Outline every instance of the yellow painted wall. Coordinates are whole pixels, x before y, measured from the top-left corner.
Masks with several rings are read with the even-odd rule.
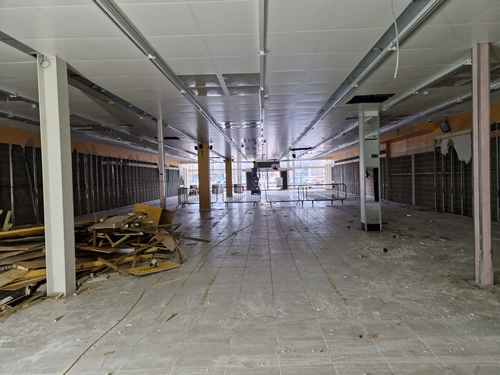
[[[386,155],[392,157],[432,151],[434,149],[435,138],[443,135],[439,126],[443,121],[431,123],[423,123],[389,133],[381,137],[381,141],[380,150],[386,150]],[[472,113],[470,112],[451,118],[447,119],[451,129],[450,134],[467,130],[472,130]],[[359,155],[357,145],[349,149],[335,154],[329,159],[337,160],[341,160]],[[491,106],[491,123],[500,122],[500,103],[496,103]],[[495,132],[492,132],[491,137],[499,136]]]
[[[121,148],[116,146],[100,144],[95,144],[76,140],[72,140],[72,150],[75,150],[80,153],[133,160],[139,161],[156,163],[158,159],[157,154],[137,151],[125,148]],[[39,147],[41,146],[39,133],[2,126],[0,124],[0,143],[34,147]],[[168,165],[178,165],[182,163],[174,159],[166,158],[164,162]]]

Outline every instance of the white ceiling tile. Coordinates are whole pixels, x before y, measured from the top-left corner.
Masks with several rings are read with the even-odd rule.
[[[208,58],[195,58],[190,59],[186,58],[187,59],[168,59],[168,63],[170,67],[174,70],[176,74],[181,75],[206,74],[212,74],[217,72],[214,65],[212,59]]]
[[[362,59],[366,54],[366,52],[340,52],[342,53],[322,54],[316,54],[313,59],[310,69],[317,70],[347,69],[351,69],[357,65]]]
[[[272,32],[297,31],[302,31],[325,30],[331,18],[336,2],[335,0],[274,0],[269,2],[268,13],[268,30]]]
[[[301,87],[300,83],[295,85],[268,85],[267,88],[269,95],[290,94],[297,94],[301,92]]]
[[[295,71],[291,72],[273,72],[267,73],[266,78],[266,84],[294,84],[303,82],[306,75],[306,71]]]
[[[343,70],[337,70],[315,71],[310,71],[307,73],[305,81],[311,83],[335,83],[344,81],[348,76],[352,70],[345,69]]]
[[[259,60],[256,54],[255,57],[237,57],[215,58],[213,60],[218,72],[224,74],[254,73],[259,72]]]
[[[314,55],[294,55],[282,56],[268,55],[266,63],[268,72],[283,72],[292,71],[309,70],[314,57]]]
[[[148,40],[163,58],[168,61],[171,58],[196,58],[211,57],[201,36],[173,36],[171,37],[149,37]]]
[[[85,38],[108,37],[119,37],[123,36],[122,32],[111,22],[107,16],[100,11],[98,7],[91,3],[86,5],[47,7],[43,7],[39,8],[40,13],[47,15],[51,20],[53,27],[57,27],[56,30],[60,30],[59,37],[70,38]],[[42,37],[35,34],[31,38],[36,39]]]
[[[329,30],[349,29],[382,28],[388,28],[393,21],[391,3],[394,3],[394,11],[396,18],[412,2],[410,0],[377,1],[355,0],[338,0],[335,11],[331,20],[328,26]]]
[[[213,2],[191,2],[190,6],[202,34],[221,34],[254,33],[258,33],[258,2],[251,0],[241,0],[237,1]]]
[[[386,30],[386,28],[379,28],[377,29],[342,30],[334,30],[325,32],[318,49],[318,53],[358,52],[368,53]]]
[[[460,36],[459,32],[465,25],[429,25],[418,29],[418,31],[412,34],[403,44],[403,48],[407,49],[411,49],[434,48],[439,47],[447,42]]]
[[[258,34],[237,34],[233,35],[207,35],[203,37],[212,57],[224,57],[253,56],[257,56],[259,50],[258,39]]]
[[[35,62],[36,59],[4,43],[0,43],[0,57],[1,55],[0,63],[5,63],[18,62],[22,63],[27,62]]]
[[[323,36],[323,32],[291,32],[289,33],[269,33],[267,40],[267,48],[270,56],[277,55],[300,55],[316,53],[319,45]]]
[[[142,34],[146,36],[161,36],[184,35],[197,35],[200,33],[188,3],[170,3],[158,4],[142,3],[140,4],[122,4],[121,8],[127,16]]]
[[[20,79],[24,80],[29,79],[37,80],[37,70],[36,61],[20,63],[0,63],[0,80],[11,80]]]
[[[488,21],[497,22],[500,10],[498,8],[498,0],[476,0],[472,1],[468,0],[454,0],[450,2],[445,2],[440,7],[437,12],[434,13],[426,23],[426,25],[435,25],[462,24],[476,22],[490,22]]]

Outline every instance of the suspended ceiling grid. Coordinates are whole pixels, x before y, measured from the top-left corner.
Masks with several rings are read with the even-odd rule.
[[[139,1],[117,0],[116,3],[171,67],[197,95],[197,99],[204,105],[238,146],[247,144],[243,150],[251,158],[277,159],[297,140],[330,96],[350,74],[352,70],[393,23],[390,1],[340,0],[268,0],[266,92],[264,134],[264,155],[260,154],[259,104],[257,96],[259,67],[258,0]],[[201,142],[211,142],[220,154],[235,155],[223,138],[90,0],[5,0],[0,2],[0,23],[4,32],[40,52],[57,54],[89,80],[156,117],[162,114],[164,121],[190,136],[186,138],[166,129],[166,136],[179,136],[180,140],[166,142],[172,146],[193,152],[194,138]],[[470,49],[475,43],[489,41],[495,44],[500,40],[499,5],[495,0],[448,0],[400,46],[400,60],[397,80],[393,78],[396,63],[394,52],[350,95],[390,93],[401,94],[453,64],[470,56]],[[107,126],[154,142],[157,126],[152,119],[141,119],[70,87],[70,110]],[[32,58],[2,44],[0,48],[0,89],[17,93],[37,101],[36,66]],[[358,106],[343,104],[321,121],[294,147],[313,147],[338,134],[353,123]],[[412,114],[470,91],[470,84],[457,87],[430,88],[426,96],[419,94],[381,114],[387,119]],[[314,149],[306,156],[311,157],[335,148],[356,136],[356,130]],[[37,119],[37,108],[11,103],[0,103],[0,110],[14,112]],[[411,0],[394,0],[395,18],[410,4]],[[454,111],[468,110],[466,103]],[[233,77],[247,77],[235,83]]]

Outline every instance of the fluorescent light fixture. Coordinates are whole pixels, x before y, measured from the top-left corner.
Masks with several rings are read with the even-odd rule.
[[[459,63],[452,66],[441,72],[437,75],[429,79],[412,89],[408,91],[403,94],[393,98],[383,106],[383,112],[398,104],[421,91],[450,76],[461,70],[463,67],[472,65],[472,59],[465,59]]]
[[[392,25],[378,41],[372,49],[361,61],[354,69],[349,76],[331,96],[305,130],[292,145],[292,148],[311,132],[318,122],[321,121],[344,101],[377,66],[391,53],[391,49],[396,43],[400,43],[410,35],[417,27],[424,20],[444,2],[443,0],[422,0],[420,1],[412,1],[398,18],[397,21],[399,31],[397,35]],[[288,152],[284,152],[280,158],[281,159],[285,157]]]
[[[161,56],[127,17],[112,0],[92,0],[108,17],[128,38],[151,62],[180,92],[190,103],[192,103],[208,122],[213,125],[229,144],[239,151],[246,160],[246,157],[233,142],[230,137],[226,135],[216,119],[200,104],[190,89],[186,87],[180,79]]]

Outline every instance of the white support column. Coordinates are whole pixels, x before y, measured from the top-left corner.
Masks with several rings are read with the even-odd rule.
[[[39,54],[37,60],[40,112],[40,124],[42,159],[45,230],[47,278],[47,294],[63,292],[67,296],[73,293],[76,287],[73,196],[71,145],[68,97],[67,66],[66,62],[53,55],[43,55]]]
[[[361,104],[359,114],[359,143],[360,189],[361,229],[367,231],[382,231],[380,203],[380,173],[379,116],[378,111],[367,111]]]
[[[165,158],[164,145],[163,124],[161,112],[161,108],[159,117],[157,121],[157,128],[158,150],[158,164],[159,178],[160,200],[160,206],[162,209],[166,209],[166,205],[165,182]]]
[[[484,286],[493,284],[492,248],[491,241],[491,200],[490,191],[491,187],[490,164],[490,78],[489,62],[490,47],[488,43],[475,45],[472,49],[473,107],[473,157],[474,195],[474,218],[475,240],[475,280],[477,284]]]

